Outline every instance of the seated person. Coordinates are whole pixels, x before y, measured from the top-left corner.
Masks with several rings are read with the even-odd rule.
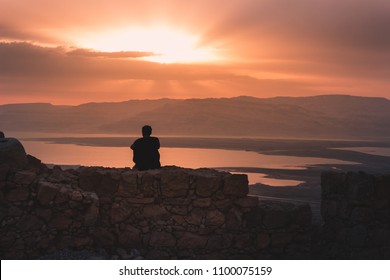
[[[142,129],[142,133],[143,137],[138,139],[130,146],[133,151],[133,160],[135,164],[134,169],[141,170],[156,169],[161,167],[160,160],[160,155],[158,150],[160,147],[160,143],[158,137],[151,137],[152,129],[150,125],[145,125]]]

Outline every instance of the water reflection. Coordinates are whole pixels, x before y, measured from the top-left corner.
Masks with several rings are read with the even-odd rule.
[[[162,165],[173,165],[190,168],[199,168],[203,167],[216,168],[231,167],[229,168],[239,167],[243,168],[248,167],[286,169],[305,169],[305,166],[320,164],[353,164],[353,163],[339,160],[309,157],[301,157],[270,155],[265,155],[254,152],[213,149],[183,148],[161,148],[160,152]],[[129,148],[123,147],[102,147],[82,146],[70,144],[49,144],[37,141],[22,141],[27,153],[31,154],[39,158],[45,163],[51,164],[66,165],[102,166],[109,167],[133,167],[132,154]],[[275,186],[296,185],[302,182],[297,181],[264,178],[265,174],[255,173],[245,173],[248,174],[250,184],[258,183],[262,183]]]

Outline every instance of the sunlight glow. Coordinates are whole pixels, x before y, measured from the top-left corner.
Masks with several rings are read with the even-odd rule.
[[[221,59],[216,55],[216,50],[211,47],[204,47],[199,45],[200,38],[196,36],[183,33],[166,27],[150,28],[129,28],[107,32],[81,36],[76,42],[80,47],[92,49],[99,51],[109,52],[130,51],[150,52],[156,55],[139,58],[141,59],[154,62],[167,63],[208,62],[215,61]]]

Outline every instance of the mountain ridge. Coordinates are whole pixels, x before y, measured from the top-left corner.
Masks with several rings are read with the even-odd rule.
[[[73,106],[54,105],[46,103],[12,104],[0,105],[0,129],[14,131],[58,132],[64,130],[70,133],[139,133],[140,127],[146,124],[152,125],[156,134],[199,136],[239,136],[316,138],[320,137],[341,139],[390,139],[390,104],[390,100],[379,97],[365,97],[345,95],[319,95],[321,96],[259,98],[248,96],[241,96],[229,98],[180,99],[130,100],[121,102],[87,103]]]

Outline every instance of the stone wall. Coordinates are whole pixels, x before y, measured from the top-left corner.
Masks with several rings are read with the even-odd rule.
[[[376,176],[363,173],[345,173],[327,172],[322,174],[322,216],[324,221],[320,243],[320,250],[322,258],[341,259],[390,259],[390,175],[378,175]]]
[[[137,248],[145,258],[154,259],[174,258],[185,259],[239,259],[243,258],[284,259],[309,258],[311,221],[311,211],[308,205],[297,206],[292,204],[259,202],[257,198],[248,196],[248,183],[246,175],[235,175],[208,169],[193,170],[174,167],[166,167],[159,170],[139,172],[128,169],[119,169],[95,167],[85,167],[65,171],[58,167],[50,169],[43,165],[36,159],[30,157],[28,167],[18,169],[3,163],[0,167],[0,258],[5,259],[30,259],[66,248],[77,250],[92,248]]]

